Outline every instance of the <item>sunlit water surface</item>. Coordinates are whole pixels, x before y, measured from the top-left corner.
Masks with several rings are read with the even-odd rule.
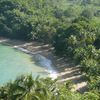
[[[25,53],[18,50],[12,48],[12,47],[0,44],[0,85],[5,84],[5,83],[11,81],[9,80],[13,80],[17,78],[16,77],[21,75],[24,74],[24,75],[32,73],[30,74],[34,75],[32,76],[35,77],[39,75],[43,77],[44,77],[48,76],[48,73],[46,71],[50,69],[50,72],[54,72],[53,71],[50,67],[49,63],[48,61],[48,66],[47,66],[44,67],[39,65],[42,64],[46,62],[46,64],[48,60],[46,61],[40,61],[40,64],[37,64],[36,63],[33,59],[33,57]],[[55,74],[53,73],[49,76],[53,76],[55,77]]]

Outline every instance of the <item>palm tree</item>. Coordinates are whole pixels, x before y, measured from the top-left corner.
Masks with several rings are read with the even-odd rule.
[[[48,79],[40,79],[38,76],[37,78],[33,80],[33,79],[32,75],[28,75],[28,76],[25,77],[25,76],[18,77],[12,84],[11,82],[9,83],[5,86],[1,88],[0,89],[0,99],[7,100],[50,100],[50,98],[52,98],[53,91],[57,88],[55,88],[55,84],[54,80],[53,83],[50,78]]]

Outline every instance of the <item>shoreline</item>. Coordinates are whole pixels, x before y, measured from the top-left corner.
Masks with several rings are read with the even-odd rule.
[[[11,47],[12,45],[12,47],[21,51],[27,54],[32,55],[39,54],[43,56],[52,61],[53,65],[54,65],[56,70],[57,70],[59,79],[59,82],[64,82],[68,80],[71,80],[74,84],[74,91],[76,91],[83,92],[87,90],[86,88],[87,84],[86,80],[85,80],[83,75],[80,72],[80,67],[78,64],[77,66],[68,59],[66,59],[63,57],[59,57],[54,54],[54,48],[49,44],[40,43],[35,41],[29,42],[22,41],[18,40],[12,40],[5,38],[0,37],[0,43],[10,44]]]

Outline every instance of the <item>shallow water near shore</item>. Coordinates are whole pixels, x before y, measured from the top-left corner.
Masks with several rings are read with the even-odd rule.
[[[9,80],[13,80],[17,78],[16,77],[21,75],[24,74],[24,75],[28,74],[32,74],[34,78],[35,77],[39,75],[41,76],[39,77],[47,77],[48,75],[49,74],[45,71],[50,69],[46,68],[47,67],[49,66],[44,67],[37,64],[36,63],[33,59],[33,57],[25,53],[15,49],[10,46],[8,46],[0,44],[0,85],[5,84],[5,83],[11,81]]]

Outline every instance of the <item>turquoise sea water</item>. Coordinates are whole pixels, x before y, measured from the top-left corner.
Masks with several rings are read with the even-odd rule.
[[[13,47],[7,46],[0,44],[0,85],[5,84],[7,82],[11,80],[13,80],[18,76],[22,75],[23,74],[28,74],[32,73],[32,74],[35,78],[37,75],[41,75],[44,76],[45,74],[44,75],[45,71],[45,68],[42,67],[38,65],[36,65],[35,61],[33,61],[32,57],[29,55],[17,50],[12,48]]]

